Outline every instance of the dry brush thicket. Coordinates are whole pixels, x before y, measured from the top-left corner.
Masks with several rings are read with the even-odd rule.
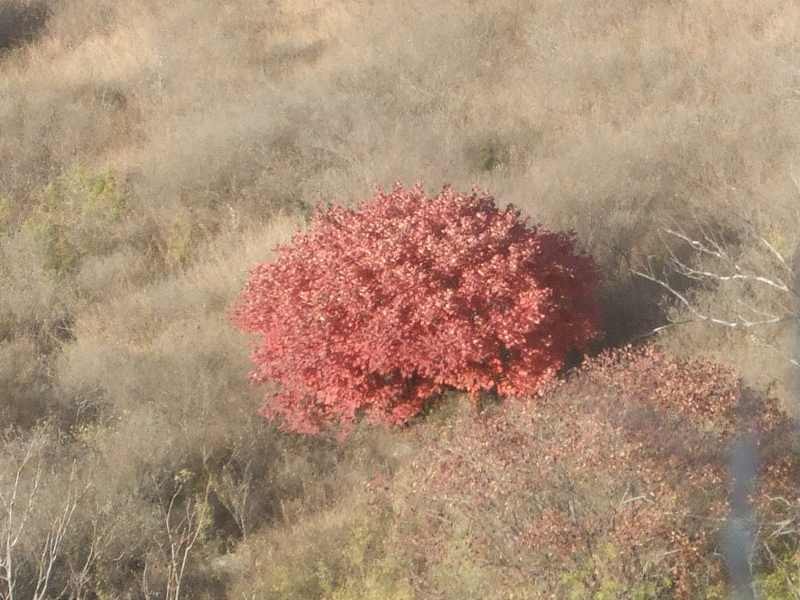
[[[773,554],[797,550],[790,538],[781,534],[785,522],[796,518],[786,500],[795,496],[800,464],[792,455],[797,431],[775,403],[743,388],[731,372],[712,363],[679,361],[650,346],[607,353],[590,360],[565,381],[556,385],[541,402],[518,405],[477,418],[464,416],[432,435],[427,449],[398,480],[400,545],[420,564],[440,562],[480,573],[470,593],[493,588],[524,590],[525,597],[721,597],[726,555],[719,550],[727,525],[731,451],[738,438],[754,436],[762,474],[757,482],[747,482],[761,536],[751,559],[756,566],[772,559]],[[437,597],[444,582],[422,568],[413,575],[424,596]]]
[[[552,590],[609,597],[670,597],[687,588],[727,594],[722,542],[714,528],[694,529],[693,514],[717,518],[730,481],[718,470],[729,445],[679,405],[653,407],[619,366],[612,382],[579,372],[541,407],[459,416],[458,401],[424,414],[414,426],[392,432],[358,426],[345,442],[280,433],[256,415],[263,391],[248,384],[247,341],[226,320],[250,268],[271,258],[271,249],[304,227],[313,207],[333,199],[352,208],[377,186],[422,181],[433,190],[479,186],[553,231],[572,230],[600,267],[605,346],[640,340],[656,327],[675,322],[654,337],[668,353],[655,385],[685,385],[669,365],[688,355],[722,363],[745,382],[757,407],[791,406],[797,281],[785,266],[796,254],[800,207],[797,170],[800,6],[784,0],[734,5],[718,1],[494,2],[244,1],[0,0],[0,405],[4,422],[0,463],[0,599],[40,598],[425,598],[541,597]],[[762,594],[782,599],[800,596],[797,497],[771,490],[770,512],[758,506],[751,565]],[[609,446],[632,450],[597,487],[577,486],[572,509],[556,496],[583,474],[578,453],[559,463],[568,477],[536,478],[520,456],[552,450],[585,429],[607,446],[584,444],[587,461]],[[461,447],[498,492],[482,499],[452,483],[472,472],[453,468],[451,485],[427,472]],[[548,532],[564,532],[566,514],[601,543],[572,557],[542,554]],[[697,506],[673,483],[691,476],[721,478],[707,505]],[[654,518],[641,526],[652,534],[631,557],[626,530],[638,517],[616,509],[622,503]],[[534,515],[491,503],[526,503],[531,486],[549,482],[552,496]],[[635,502],[633,487],[654,487],[653,464],[666,486],[654,505]],[[702,570],[686,569],[686,537],[701,533]],[[520,586],[522,558],[548,574],[537,588]],[[519,516],[551,524],[515,538]],[[697,315],[760,325],[716,328]],[[433,521],[437,535],[427,556],[417,551]],[[430,503],[408,491],[413,483],[438,494]],[[694,448],[712,438],[702,454],[687,457],[675,443]],[[590,515],[622,516],[600,531]],[[552,415],[537,430],[523,411]],[[790,464],[797,452],[788,444],[774,446]],[[620,405],[622,423],[606,417]],[[678,539],[658,527],[674,523]],[[692,397],[680,386],[672,398]]]

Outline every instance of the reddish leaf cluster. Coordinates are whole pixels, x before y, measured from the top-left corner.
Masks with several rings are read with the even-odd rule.
[[[680,362],[648,346],[609,353],[592,360],[567,381],[556,384],[540,401],[506,406],[485,417],[469,417],[436,432],[408,473],[400,504],[407,506],[405,519],[420,519],[406,543],[435,563],[437,550],[455,530],[468,531],[472,560],[504,571],[513,582],[537,581],[544,597],[566,597],[577,592],[563,586],[577,582],[587,597],[600,593],[612,581],[626,591],[646,583],[674,597],[699,597],[704,586],[724,581],[719,533],[728,515],[731,446],[738,435],[754,434],[758,440],[759,479],[752,498],[763,527],[786,518],[773,498],[797,499],[800,463],[792,450],[794,436],[790,421],[774,402],[743,389],[730,371],[708,362]]]
[[[262,413],[269,418],[280,417],[290,430],[313,433],[326,424],[351,422],[362,414],[374,421],[400,425],[419,413],[427,401],[448,387],[476,394],[484,390],[506,395],[530,395],[555,374],[571,349],[582,349],[597,332],[598,311],[594,296],[597,274],[593,259],[577,251],[573,235],[530,226],[515,208],[497,209],[493,198],[476,190],[466,196],[446,187],[436,197],[428,197],[419,186],[407,190],[398,184],[391,192],[379,192],[357,210],[335,207],[317,215],[307,230],[279,249],[277,260],[254,268],[233,315],[240,328],[261,335],[254,356],[254,382],[279,382],[282,392],[268,398]]]

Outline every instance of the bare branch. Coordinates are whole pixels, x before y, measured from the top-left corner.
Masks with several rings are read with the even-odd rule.
[[[215,493],[222,504],[234,519],[243,539],[247,538],[249,527],[250,494],[253,483],[252,461],[247,461],[239,477],[235,476],[227,465],[222,470],[220,477],[212,479]]]
[[[11,490],[0,495],[0,534],[2,541],[0,552],[0,579],[5,589],[0,588],[0,600],[12,600],[16,597],[19,543],[27,534],[26,528],[39,503],[42,478],[43,456],[46,439],[36,432],[25,445],[24,452],[17,462],[12,480],[8,482]],[[51,523],[33,566],[36,573],[32,600],[43,600],[47,597],[56,564],[61,558],[61,551],[80,498],[77,486],[76,468],[73,462],[63,507]],[[27,496],[23,506],[18,505],[23,495]],[[25,476],[30,470],[34,470],[28,477],[26,486]],[[54,597],[63,597],[66,589]]]
[[[191,553],[205,527],[208,511],[208,497],[210,490],[210,482],[206,484],[204,494],[199,497],[190,497],[183,500],[183,509],[177,517],[176,513],[184,490],[184,480],[176,476],[177,485],[166,507],[160,506],[166,538],[166,548],[162,547],[167,557],[167,576],[166,587],[163,596],[166,600],[180,600],[187,567],[189,563]],[[142,588],[147,598],[149,591],[145,572],[143,575]]]
[[[60,551],[68,530],[71,521],[78,504],[79,495],[76,488],[76,468],[73,462],[67,494],[63,511],[53,522],[42,550],[38,566],[38,573],[34,595],[32,600],[45,600],[54,567],[60,556]]]
[[[669,323],[652,330],[648,335],[658,334],[675,325],[696,322],[705,322],[729,329],[748,330],[800,321],[800,295],[795,288],[798,274],[793,272],[789,262],[773,244],[757,231],[749,221],[742,219],[747,226],[749,235],[756,241],[755,250],[761,249],[765,258],[765,268],[762,272],[741,264],[726,247],[719,234],[715,234],[698,221],[696,235],[691,235],[678,224],[662,228],[660,232],[667,254],[663,271],[659,273],[654,269],[652,256],[647,263],[647,269],[632,270],[633,274],[659,286],[691,316],[687,319]],[[684,289],[677,286],[673,275],[698,283],[719,286],[740,283],[751,285],[740,290],[748,295],[760,287],[762,293],[769,293],[770,311],[740,297],[736,302],[744,310],[715,313],[713,308],[701,308]],[[790,357],[787,362],[800,369],[800,357]],[[769,272],[778,268],[789,276],[779,276]]]
[[[706,321],[718,325],[734,329],[749,328],[779,323],[789,321],[795,318],[795,315],[774,316],[767,319],[757,320],[753,321],[738,315],[736,320],[724,319],[702,312],[685,296],[664,280],[644,272],[634,270],[633,274],[657,284],[663,288],[679,301],[700,321]],[[664,330],[665,325],[657,329]],[[688,323],[693,321],[689,320],[681,323]]]
[[[765,245],[772,255],[776,258],[778,262],[791,276],[793,273],[792,269],[788,263],[788,262],[778,250],[764,237],[760,235],[756,235],[757,239],[764,245]]]
[[[741,266],[729,256],[718,243],[714,241],[714,248],[710,249],[702,242],[693,239],[681,232],[671,229],[664,229],[665,232],[685,242],[697,251],[720,259],[729,264],[733,272],[729,273],[721,273],[707,270],[695,269],[677,257],[672,248],[668,246],[671,264],[677,273],[688,278],[699,280],[707,279],[720,282],[731,281],[746,281],[763,284],[783,292],[792,292],[788,284],[780,278],[770,278],[762,275],[744,272]],[[766,240],[760,239],[777,253]],[[711,239],[706,235],[706,241],[711,243]],[[785,265],[785,262],[778,252],[778,256]]]

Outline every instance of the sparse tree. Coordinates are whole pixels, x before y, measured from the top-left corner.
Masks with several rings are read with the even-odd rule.
[[[215,479],[214,490],[219,500],[234,520],[242,536],[242,540],[246,540],[249,530],[250,522],[251,500],[250,496],[254,481],[253,468],[253,460],[249,460],[237,474],[230,464],[224,466],[219,476]]]
[[[679,305],[687,317],[673,320],[653,331],[657,333],[672,326],[694,322],[704,322],[724,328],[750,331],[754,335],[772,326],[791,325],[796,328],[800,315],[800,248],[796,249],[794,258],[790,259],[752,225],[746,221],[737,233],[741,237],[737,246],[749,248],[748,256],[741,256],[725,238],[725,233],[713,227],[698,222],[693,232],[678,224],[662,227],[660,231],[667,253],[667,258],[660,267],[651,257],[645,268],[634,270],[635,274],[663,288]],[[694,296],[694,290],[720,286],[730,287],[734,308],[704,307]],[[793,367],[800,368],[800,348],[796,342],[786,359]],[[763,343],[774,346],[767,338],[761,337]]]
[[[42,490],[44,455],[48,441],[45,432],[36,432],[25,444],[20,456],[12,461],[12,467],[6,475],[0,474],[0,533],[2,537],[2,551],[0,555],[0,600],[16,600],[18,587],[22,584],[19,575],[23,561],[22,544],[30,534],[32,519],[41,516],[37,513],[42,497]],[[62,506],[51,521],[34,561],[31,600],[43,600],[48,597],[56,566],[63,558],[63,546],[81,496],[75,468],[73,464]],[[61,598],[67,594],[67,587],[55,596]],[[88,570],[92,559],[91,555],[84,567]]]
[[[182,470],[175,478],[176,485],[166,504],[159,504],[159,510],[163,526],[164,537],[159,543],[163,553],[166,557],[166,581],[163,593],[156,594],[151,588],[149,576],[149,565],[146,560],[142,574],[141,589],[145,599],[160,598],[167,600],[180,600],[184,592],[184,583],[192,552],[207,524],[209,515],[208,497],[211,484],[206,484],[202,493],[195,496],[186,493],[186,484],[191,478],[191,473]]]

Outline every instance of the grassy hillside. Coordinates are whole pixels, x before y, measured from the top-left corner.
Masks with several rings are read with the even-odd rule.
[[[457,408],[441,408],[415,427],[397,431],[361,428],[345,442],[282,434],[255,414],[264,391],[248,385],[248,341],[229,325],[227,313],[250,268],[301,227],[314,207],[333,200],[353,207],[377,186],[421,181],[434,192],[447,182],[466,190],[476,183],[550,228],[572,229],[603,270],[604,348],[639,341],[655,327],[697,317],[661,286],[632,273],[662,267],[674,251],[687,262],[695,255],[665,230],[701,237],[712,230],[742,271],[789,281],[776,255],[796,254],[800,211],[798,89],[800,6],[780,0],[737,5],[714,1],[587,2],[290,0],[224,1],[0,0],[0,404],[4,421],[0,492],[22,498],[10,523],[26,526],[15,551],[17,599],[53,597],[64,587],[68,598],[487,598],[484,581],[498,581],[497,598],[543,597],[473,552],[464,532],[494,511],[448,521],[450,547],[426,565],[411,551],[415,520],[406,519],[413,457],[444,450],[436,443]],[[737,329],[694,322],[665,328],[655,339],[675,358],[708,357],[731,367],[752,388],[793,409],[792,328],[782,323]],[[790,313],[794,294],[744,280],[697,282],[671,279],[701,314],[730,319]],[[771,597],[796,598],[800,588],[794,538],[774,560],[757,565]],[[609,586],[605,597],[670,597],[675,585],[643,579],[638,596]],[[37,568],[48,533],[60,540],[46,595]],[[724,593],[724,573],[708,583],[707,593]],[[447,573],[459,573],[463,585],[447,588]],[[588,594],[585,582],[571,588],[576,597]],[[0,579],[0,597],[12,595]]]

